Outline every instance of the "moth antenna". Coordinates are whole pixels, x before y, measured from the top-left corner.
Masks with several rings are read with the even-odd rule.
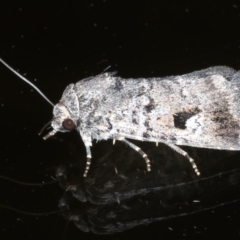
[[[42,183],[28,183],[16,180],[12,178],[7,177],[0,175],[0,178],[5,180],[10,181],[14,183],[21,184],[19,185],[32,186],[40,186],[52,184],[58,183],[58,181],[56,180],[48,182]]]
[[[45,124],[41,130],[40,129],[39,135],[42,135],[43,131],[51,124],[53,120],[50,120],[49,122]]]
[[[50,212],[40,213],[33,213],[27,212],[20,210],[17,209],[6,205],[0,204],[0,208],[11,210],[15,212],[20,213],[25,215],[36,216],[45,216],[55,214],[64,212],[62,210],[58,210]]]
[[[39,88],[36,87],[38,86],[36,86],[30,81],[24,77],[11,67],[4,61],[2,61],[4,60],[0,58],[0,62],[4,65],[15,74],[24,81],[34,88],[42,97],[54,107],[54,104],[41,92]]]

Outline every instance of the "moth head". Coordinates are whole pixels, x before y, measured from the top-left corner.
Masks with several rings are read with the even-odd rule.
[[[52,136],[58,132],[68,132],[73,130],[77,128],[78,127],[79,117],[79,105],[77,96],[74,90],[74,84],[70,84],[66,89],[63,94],[61,99],[58,104],[55,105],[53,111],[53,118],[50,122],[50,123],[52,127],[54,129],[45,136],[42,138],[46,139]]]

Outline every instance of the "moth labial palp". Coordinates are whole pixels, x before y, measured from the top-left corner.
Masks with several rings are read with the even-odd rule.
[[[83,175],[86,177],[91,163],[91,153],[90,149],[93,140],[104,140],[113,139],[113,145],[118,139],[139,153],[145,159],[147,172],[151,170],[150,161],[145,153],[138,147],[127,139],[152,142],[165,144],[178,153],[188,159],[197,175],[200,175],[200,171],[192,158],[178,146],[187,146],[225,150],[240,150],[240,104],[235,104],[240,98],[240,73],[228,67],[217,66],[183,75],[158,78],[152,78],[124,79],[117,76],[113,73],[104,73],[84,79],[76,83],[67,86],[59,103],[54,106],[51,124],[53,130],[43,138],[47,138],[58,132],[68,132],[74,129],[78,131],[85,145],[87,158],[86,167]],[[53,105],[37,87],[0,59],[3,64],[23,80],[35,88],[49,103]]]

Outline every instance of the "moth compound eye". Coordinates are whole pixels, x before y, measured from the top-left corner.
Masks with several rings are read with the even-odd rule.
[[[67,130],[72,130],[76,128],[76,126],[74,122],[72,121],[74,120],[69,119],[65,119],[62,123],[63,128]]]

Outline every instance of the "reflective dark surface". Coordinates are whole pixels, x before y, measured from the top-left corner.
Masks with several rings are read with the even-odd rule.
[[[101,236],[83,232],[76,227],[72,221],[68,221],[60,214],[38,217],[25,215],[1,208],[0,227],[0,237],[4,239],[75,239],[83,238],[88,239],[123,239],[130,236],[152,239],[185,239],[217,237],[223,236],[231,239],[240,238],[239,217],[239,201],[239,183],[240,153],[207,149],[184,148],[196,161],[202,174],[200,178],[196,178],[188,162],[161,144],[157,148],[154,143],[137,143],[153,160],[153,170],[150,174],[144,175],[144,160],[123,144],[118,142],[113,146],[111,141],[95,143],[92,149],[93,155],[93,162],[88,179],[83,180],[79,172],[83,171],[85,160],[85,148],[76,133],[62,135],[58,134],[55,138],[44,142],[37,132],[52,118],[52,107],[33,90],[4,67],[0,65],[1,148],[0,155],[0,174],[25,182],[47,182],[55,178],[55,171],[61,167],[66,171],[67,181],[61,179],[60,184],[38,187],[20,186],[2,179],[0,191],[0,203],[23,211],[40,213],[59,210],[58,203],[60,199],[71,206],[71,214],[76,213],[83,216],[89,230],[102,233],[109,229],[120,229],[116,222],[123,223],[121,230],[127,229],[130,224],[148,219],[148,223],[157,219],[162,221],[131,229],[122,233],[108,236]],[[31,80],[55,103],[60,99],[63,91],[67,85],[89,76],[98,74],[111,64],[111,71],[117,71],[121,77],[144,77],[177,75],[216,65],[227,65],[239,70],[239,47],[240,5],[230,1],[220,3],[213,1],[203,1],[199,3],[188,1],[172,1],[164,3],[160,1],[109,1],[105,0],[69,4],[29,3],[7,4],[1,7],[0,22],[0,57]],[[70,191],[65,193],[66,186],[78,186],[77,196],[88,201],[84,203],[69,200]],[[106,217],[110,214],[117,217],[111,221]],[[116,165],[120,174],[114,173]],[[69,211],[62,214],[69,217]],[[106,188],[114,183],[114,188]]]

